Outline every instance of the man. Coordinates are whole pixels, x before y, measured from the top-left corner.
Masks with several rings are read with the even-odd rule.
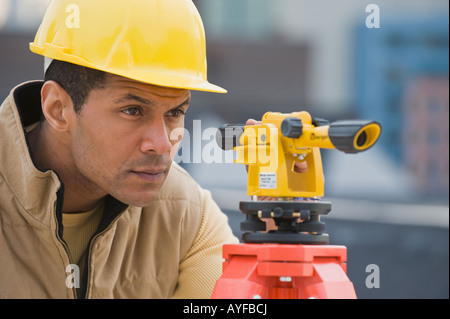
[[[78,1],[54,0],[50,4],[30,50],[46,57],[45,81],[28,82],[15,87],[0,109],[0,298],[209,298],[222,269],[222,244],[237,242],[228,225],[226,217],[219,209],[208,192],[200,188],[183,169],[172,162],[178,141],[170,132],[184,127],[184,116],[190,103],[190,90],[227,92],[207,81],[204,34],[199,14],[190,0],[160,0],[134,1],[82,0]]]

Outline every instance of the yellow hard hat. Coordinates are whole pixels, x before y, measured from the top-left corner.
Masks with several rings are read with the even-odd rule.
[[[205,36],[202,20],[192,0],[67,0],[54,0],[51,1],[33,42],[29,44],[31,51],[49,58],[68,62],[122,76],[146,83],[168,87],[188,89],[221,93],[226,93],[226,90],[207,81],[207,70]]]

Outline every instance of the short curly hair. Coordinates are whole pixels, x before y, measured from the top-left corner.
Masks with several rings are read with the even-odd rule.
[[[46,71],[44,80],[47,81],[51,80],[56,82],[68,93],[72,100],[75,112],[79,114],[91,90],[95,89],[99,89],[103,87],[105,83],[107,73],[102,71],[93,69],[59,60],[53,60],[50,64]]]

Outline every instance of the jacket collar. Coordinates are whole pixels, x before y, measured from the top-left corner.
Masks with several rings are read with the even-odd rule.
[[[57,194],[60,190],[62,185],[55,172],[50,170],[44,171],[40,171],[34,164],[26,133],[24,128],[29,125],[39,121],[41,112],[40,105],[40,92],[43,82],[41,81],[30,81],[22,84],[14,88],[0,108],[0,173],[14,196],[16,201],[30,214],[36,219],[46,224],[50,222],[48,214],[45,212],[51,211],[57,202]]]

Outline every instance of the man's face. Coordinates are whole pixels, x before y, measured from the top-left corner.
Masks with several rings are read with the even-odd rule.
[[[177,146],[179,139],[170,140],[172,130],[184,128],[184,114],[189,106],[190,98],[190,90],[168,88],[150,85],[114,75],[109,75],[103,89],[92,90],[71,128],[71,145],[74,165],[80,176],[81,183],[110,195],[127,204],[143,207],[149,205],[159,191],[168,173],[174,155],[173,148]]]

